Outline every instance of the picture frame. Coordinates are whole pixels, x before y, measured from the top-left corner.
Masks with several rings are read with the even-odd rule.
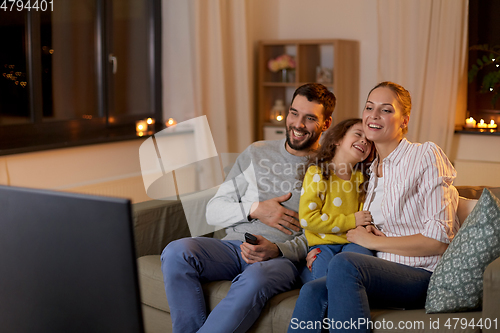
[[[324,67],[318,66],[316,68],[316,82],[318,83],[325,84],[329,84],[333,83],[333,69],[328,68]]]

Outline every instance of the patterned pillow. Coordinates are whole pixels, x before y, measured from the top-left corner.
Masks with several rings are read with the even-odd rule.
[[[494,260],[500,256],[500,200],[487,189],[484,190],[476,205],[443,255],[430,280],[425,307],[427,313],[454,312],[478,309],[482,306],[483,282],[483,274],[487,266]]]

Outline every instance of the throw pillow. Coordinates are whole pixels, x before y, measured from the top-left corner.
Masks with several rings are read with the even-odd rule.
[[[425,307],[427,313],[453,312],[473,310],[481,307],[483,290],[483,274],[487,266],[494,260],[500,256],[500,200],[493,195],[488,189],[484,189],[482,194],[474,208],[443,255],[430,280]]]

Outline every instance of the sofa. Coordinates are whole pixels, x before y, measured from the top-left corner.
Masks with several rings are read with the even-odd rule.
[[[165,333],[172,332],[172,326],[169,307],[165,294],[160,263],[160,254],[164,247],[173,240],[191,236],[180,200],[152,200],[133,204],[133,214],[139,279],[145,328],[146,333]],[[461,312],[433,314],[426,314],[425,309],[412,310],[390,309],[372,309],[373,333],[416,332],[500,332],[500,257],[488,265],[483,276],[483,302],[481,311]],[[268,301],[259,318],[249,331],[263,333],[272,332],[277,333],[286,332],[292,317],[294,306],[299,294],[299,288],[275,296]],[[458,213],[461,223],[471,211],[481,194],[484,187],[463,186],[457,187],[460,197]],[[232,281],[214,281],[203,285],[207,307],[210,311],[226,296]],[[211,196],[204,195],[198,198],[201,213]],[[220,238],[224,236],[223,232],[219,231],[205,236]],[[487,321],[491,323],[489,330],[486,326],[480,327],[475,324]],[[493,188],[494,194],[500,194],[499,188]],[[393,326],[389,328],[389,321]]]

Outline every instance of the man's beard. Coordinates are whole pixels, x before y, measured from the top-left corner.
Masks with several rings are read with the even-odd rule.
[[[305,136],[306,135],[310,135],[308,139],[299,143],[293,143],[291,138],[290,137],[290,133],[293,129],[292,127],[288,127],[286,133],[286,141],[288,146],[293,149],[298,151],[307,150],[317,142],[319,135],[319,133],[313,132],[306,132]],[[303,131],[299,131],[297,132],[301,132]]]

